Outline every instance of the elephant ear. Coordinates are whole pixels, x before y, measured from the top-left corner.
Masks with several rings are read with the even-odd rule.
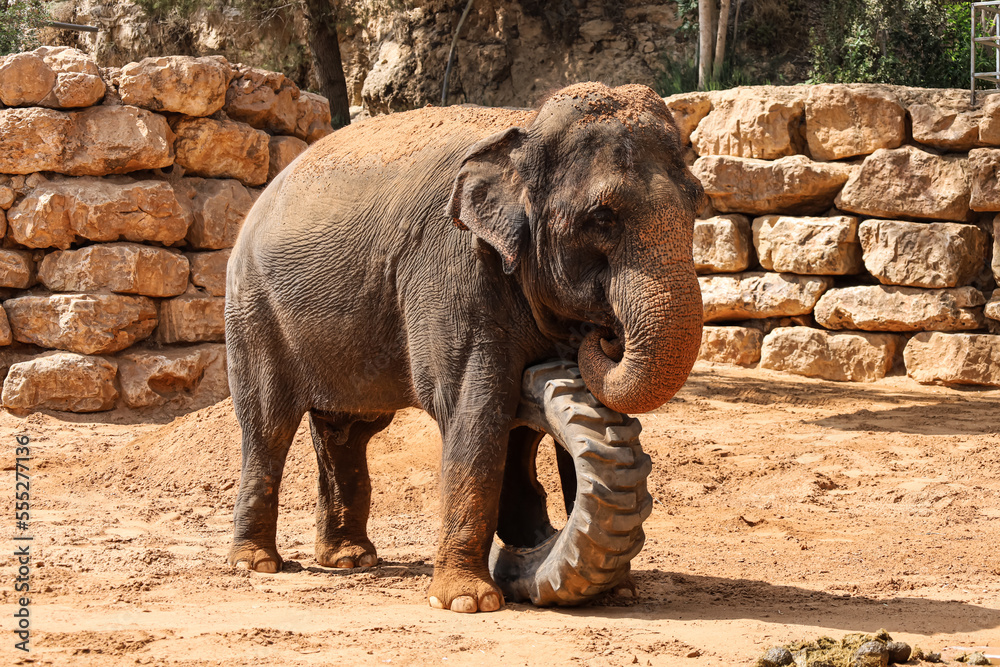
[[[519,148],[525,135],[521,128],[513,127],[483,139],[472,146],[464,158],[458,174],[455,178],[447,213],[459,228],[470,230],[496,250],[502,259],[504,271],[509,274],[515,270],[521,258],[529,236],[528,217],[522,197],[525,186],[512,157],[512,152]]]

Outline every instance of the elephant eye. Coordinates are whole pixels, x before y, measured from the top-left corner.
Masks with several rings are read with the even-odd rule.
[[[599,206],[591,211],[589,216],[593,223],[602,228],[609,228],[614,226],[617,222],[617,216],[614,210],[606,206]]]

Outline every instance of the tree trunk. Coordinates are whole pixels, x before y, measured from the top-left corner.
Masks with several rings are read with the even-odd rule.
[[[714,60],[713,77],[717,82],[721,77],[724,60],[727,36],[729,12],[730,8],[730,0],[721,0],[721,4],[719,18]]]
[[[308,37],[319,80],[322,93],[329,101],[330,105],[332,125],[334,129],[348,125],[350,121],[349,99],[347,93],[347,86],[342,64],[336,27],[336,11],[331,0],[305,0],[308,16]]]
[[[705,90],[707,86],[712,70],[713,50],[713,24],[712,17],[714,6],[714,0],[699,0],[698,6],[699,12],[699,59],[698,86],[700,90]]]

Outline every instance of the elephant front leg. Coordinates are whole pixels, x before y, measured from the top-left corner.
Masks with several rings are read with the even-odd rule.
[[[428,593],[430,606],[458,612],[496,611],[504,605],[504,597],[489,573],[488,560],[497,522],[510,417],[498,415],[498,409],[487,413],[480,407],[474,410],[455,409],[457,416],[443,430],[442,490],[443,520],[435,562],[433,579]]]

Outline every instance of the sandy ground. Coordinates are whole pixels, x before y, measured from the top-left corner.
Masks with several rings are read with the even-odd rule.
[[[13,650],[14,564],[5,559],[0,607],[3,664],[162,665],[478,664],[533,665],[748,665],[769,646],[795,640],[886,628],[896,638],[932,651],[956,645],[1000,645],[1000,392],[920,386],[903,377],[870,385],[841,384],[701,365],[677,397],[657,413],[643,416],[643,448],[654,458],[649,487],[655,501],[644,549],[632,563],[639,596],[609,596],[581,609],[541,609],[512,603],[499,613],[463,616],[426,607],[438,519],[437,464],[441,449],[435,425],[421,412],[405,412],[369,446],[375,492],[370,532],[383,563],[371,571],[336,571],[319,567],[312,557],[315,462],[304,423],[293,446],[282,492],[279,545],[288,563],[276,576],[236,572],[225,565],[239,464],[239,439],[230,401],[169,421],[135,423],[125,414],[0,416],[7,493],[13,494],[14,434],[27,432],[32,442],[32,652]],[[13,518],[0,526],[3,543],[13,544]]]

